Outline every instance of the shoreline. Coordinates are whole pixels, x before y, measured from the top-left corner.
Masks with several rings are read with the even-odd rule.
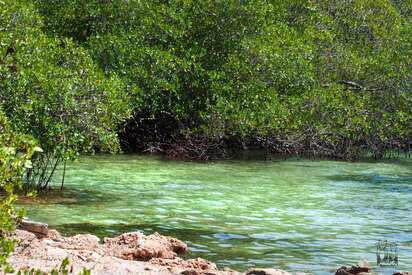
[[[45,272],[58,268],[64,259],[69,259],[69,274],[78,274],[85,269],[90,270],[91,274],[175,274],[196,275],[200,274],[233,275],[309,275],[301,272],[291,273],[280,269],[268,268],[251,268],[245,271],[241,272],[227,268],[219,269],[215,263],[200,258],[183,260],[179,255],[184,254],[189,248],[185,243],[177,239],[155,233],[147,236],[139,232],[133,232],[125,233],[113,238],[105,238],[101,241],[98,237],[90,234],[80,234],[69,237],[63,237],[57,230],[49,229],[47,224],[23,220],[13,236],[16,241],[15,251],[8,260],[15,270],[29,270],[33,268]],[[366,262],[361,262],[355,266],[337,268],[335,275],[373,275],[370,264]],[[397,272],[392,275],[412,275],[412,272]]]
[[[58,231],[48,228],[47,224],[39,223],[25,220],[19,226],[14,235],[16,243],[15,251],[8,260],[15,270],[29,270],[33,268],[45,272],[49,272],[54,269],[58,269],[63,260],[67,258],[70,262],[68,268],[71,274],[78,274],[85,269],[90,270],[92,274],[185,274],[190,275],[203,274],[232,275],[243,274],[247,275],[260,274],[292,275],[285,271],[273,269],[251,269],[245,272],[240,272],[226,268],[221,270],[213,263],[201,258],[185,260],[177,256],[189,251],[187,245],[183,242],[177,239],[155,233],[147,236],[139,232],[129,232],[113,238],[105,238],[101,241],[98,237],[90,234],[80,234],[64,238]]]

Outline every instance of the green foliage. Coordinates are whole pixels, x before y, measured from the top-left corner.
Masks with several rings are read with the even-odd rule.
[[[202,115],[214,100],[214,96],[217,91],[213,89],[213,75],[219,74],[230,55],[237,51],[244,36],[253,35],[259,29],[264,17],[264,11],[258,10],[258,5],[236,1],[170,1],[166,3],[129,1],[129,8],[119,11],[109,5],[102,9],[111,9],[119,21],[96,24],[86,43],[93,57],[106,73],[117,72],[124,79],[128,86],[128,91],[134,98],[134,107],[139,110],[146,110],[153,115],[162,112],[169,112],[181,120],[190,120],[190,124],[198,125],[202,119]],[[103,26],[112,25],[114,29],[109,31]]]
[[[14,128],[21,132],[33,136],[39,143],[44,151],[34,162],[34,170],[29,172],[28,183],[36,185],[38,190],[46,188],[50,181],[55,168],[61,161],[73,158],[82,152],[92,152],[96,149],[113,152],[120,150],[116,132],[118,126],[129,114],[129,109],[127,103],[127,96],[123,93],[124,85],[115,75],[105,76],[93,62],[86,50],[78,46],[69,39],[60,39],[45,35],[42,30],[42,21],[33,5],[24,1],[0,1],[0,104]]]
[[[14,229],[17,220],[21,218],[23,214],[22,210],[16,211],[12,203],[16,200],[15,189],[21,188],[22,182],[22,175],[26,168],[31,166],[31,158],[34,153],[40,149],[35,144],[32,139],[26,136],[14,133],[11,129],[3,113],[0,111],[0,269],[7,273],[12,269],[7,265],[6,258],[13,250],[13,242],[8,238],[10,234]]]
[[[36,0],[36,4],[44,19],[43,30],[53,36],[72,38],[84,47],[108,77],[115,73],[124,84],[124,91],[130,98],[130,107],[134,109],[136,124],[143,119],[162,118],[165,113],[179,122],[176,132],[207,136],[211,140],[239,138],[243,141],[253,140],[260,145],[277,152],[311,153],[345,158],[358,157],[371,150],[378,158],[387,150],[409,147],[412,134],[412,112],[411,108],[412,70],[410,63],[412,52],[411,2],[390,0],[298,1],[266,1],[214,0],[202,1],[180,0],[156,1],[79,1]]]

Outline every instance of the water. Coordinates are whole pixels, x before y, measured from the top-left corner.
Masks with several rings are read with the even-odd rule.
[[[250,266],[275,267],[291,271],[310,272],[316,274],[331,274],[338,266],[353,264],[365,259],[376,266],[375,243],[380,240],[397,241],[399,248],[399,270],[412,270],[412,160],[404,160],[385,162],[345,162],[321,160],[236,160],[207,163],[194,163],[170,161],[148,156],[121,155],[86,157],[68,166],[64,193],[54,192],[45,198],[39,197],[37,203],[24,204],[30,218],[45,222],[66,234],[86,232],[102,236],[112,236],[127,231],[159,232],[176,237],[188,243],[191,251],[185,257],[203,257],[217,263],[219,267],[228,267],[243,270]],[[392,274],[393,269],[379,267],[381,274]]]

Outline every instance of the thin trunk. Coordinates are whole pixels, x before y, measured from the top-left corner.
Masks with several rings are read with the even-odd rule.
[[[38,179],[37,186],[38,191],[42,191],[44,188],[44,183],[46,175],[45,175],[47,171],[50,158],[50,157],[51,156],[47,155],[46,161],[45,163],[43,159],[41,159],[41,168],[40,166],[41,171]]]
[[[29,192],[30,187],[31,183],[31,181],[33,174],[33,168],[29,168],[27,171],[26,178],[24,186],[25,191],[24,189],[25,194],[28,194]]]
[[[45,187],[49,186],[49,184],[54,173],[57,166],[59,162],[59,157],[57,157],[55,163],[51,172],[46,182],[45,183]]]
[[[63,174],[62,179],[61,186],[61,190],[63,190],[65,177],[66,169],[67,159],[65,159],[64,162]]]

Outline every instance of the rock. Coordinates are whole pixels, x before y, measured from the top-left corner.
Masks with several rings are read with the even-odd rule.
[[[343,267],[338,268],[336,272],[335,271],[335,275],[349,275],[352,274],[347,271],[347,267],[345,266],[341,266]]]
[[[140,275],[157,274],[161,275],[164,274],[171,274],[168,270],[162,267],[157,267],[153,265],[146,262],[141,262],[131,261],[125,260],[110,256],[106,256],[99,259],[99,261],[95,264],[91,270],[91,274],[116,274],[123,275],[142,274]]]
[[[372,268],[371,264],[367,261],[365,260],[363,260],[359,262],[357,266],[361,267],[362,268],[366,268],[370,270],[372,269]]]
[[[170,259],[152,258],[149,262],[156,265],[168,267],[168,270],[175,274],[185,274],[189,275],[200,274],[239,274],[238,272],[232,271],[220,271],[214,263],[208,261],[201,258],[194,259],[184,260],[178,257],[173,258],[175,259]]]
[[[17,257],[11,257],[8,261],[13,267],[16,270],[23,271],[29,271],[32,269],[40,270],[44,272],[50,273],[53,269],[58,269],[61,263],[61,261],[54,259],[40,259],[24,258],[20,257],[16,258]]]
[[[184,243],[174,238],[163,236],[157,233],[147,236],[146,236],[139,232],[134,232],[130,233],[126,233],[114,238],[105,238],[104,243],[106,254],[128,260],[140,260],[147,261],[153,258],[173,259],[178,253],[183,253],[187,251],[187,245]]]
[[[256,268],[252,268],[248,270],[247,270],[245,274],[246,275],[292,275],[291,273],[278,269],[272,269]]]
[[[412,272],[396,272],[394,273],[392,274],[394,275],[412,275]]]
[[[83,260],[85,254],[83,251],[69,250],[59,247],[55,241],[43,237],[39,237],[33,233],[21,230],[16,230],[14,239],[15,238],[17,242],[14,253],[9,257],[8,262],[17,270],[28,270],[33,268],[38,269],[44,272],[49,272],[53,269],[58,268],[64,259],[67,257],[70,261],[72,263],[75,274],[79,273],[84,268],[91,268],[93,265],[89,262]]]
[[[20,243],[19,244],[18,248],[25,248],[30,246],[34,242],[39,242],[39,241],[36,235],[30,232],[23,230],[19,230],[17,229],[14,234],[13,238],[16,242]]]
[[[187,270],[183,271],[179,274],[184,275],[200,275],[200,273],[198,271],[194,270]]]
[[[362,266],[356,265],[358,266],[352,266],[348,268],[349,267],[343,266],[341,267],[336,271],[335,275],[348,275],[352,274],[357,275],[361,275],[362,273],[370,273],[371,270],[370,263],[368,268],[368,263],[362,262]],[[364,275],[366,274],[362,274]]]
[[[53,240],[58,240],[62,238],[62,237],[58,231],[56,230],[50,229],[49,228],[48,233],[46,237]]]
[[[71,237],[65,238],[61,238],[57,243],[57,244],[60,248],[72,250],[89,250],[93,251],[99,248],[99,244],[100,240],[99,238],[93,235],[89,234],[80,234]]]
[[[48,225],[43,223],[35,222],[25,219],[24,219],[19,223],[18,227],[19,229],[24,230],[29,232],[46,236],[48,233],[49,232]]]
[[[281,275],[290,275],[290,273],[276,269],[250,269],[245,273],[241,273],[229,269],[221,270],[213,263],[201,258],[184,260],[176,255],[187,251],[187,245],[174,238],[163,236],[157,233],[147,236],[137,232],[126,233],[114,238],[105,238],[103,245],[95,235],[81,234],[70,237],[64,237],[54,230],[48,230],[47,234],[30,232],[23,230],[17,229],[14,236],[16,242],[15,251],[8,259],[9,263],[17,270],[29,270],[33,268],[49,273],[53,269],[58,269],[64,259],[68,258],[70,262],[69,268],[71,274],[78,274],[84,269],[90,269],[92,274],[126,274],[160,274],[213,275],[237,275],[244,274]]]

